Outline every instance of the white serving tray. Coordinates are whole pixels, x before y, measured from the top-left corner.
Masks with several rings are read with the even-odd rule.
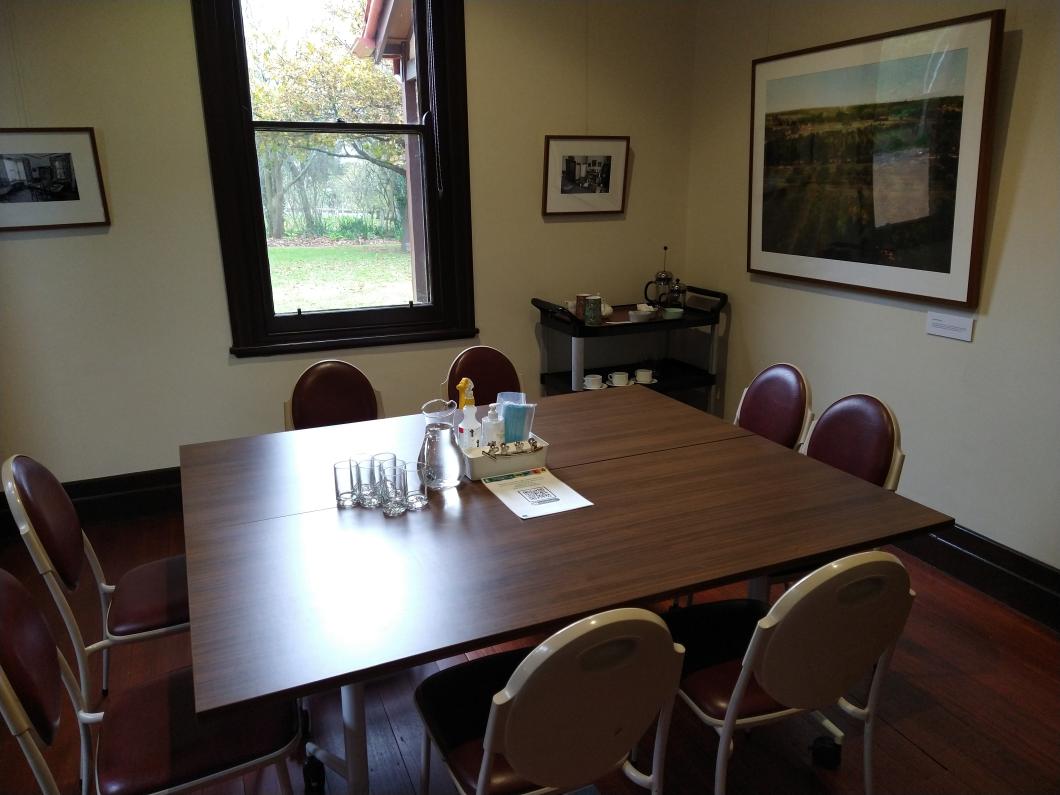
[[[505,455],[498,455],[494,458],[486,454],[488,448],[475,448],[464,450],[465,472],[470,480],[477,481],[485,477],[508,474],[546,466],[549,444],[535,434],[530,434],[539,444],[537,451]],[[528,450],[527,443],[523,442],[524,449]],[[512,443],[508,447],[515,447]]]

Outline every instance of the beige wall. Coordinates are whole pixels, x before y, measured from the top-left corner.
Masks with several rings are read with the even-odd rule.
[[[483,340],[510,352],[527,387],[535,389],[538,358],[530,296],[560,297],[595,289],[616,301],[633,300],[657,265],[660,245],[671,244],[673,270],[689,281],[728,290],[734,303],[727,399],[730,415],[741,385],[772,360],[795,360],[811,378],[818,408],[851,391],[875,391],[893,404],[902,422],[908,462],[900,491],[955,515],[962,524],[1058,566],[1060,442],[1056,410],[1060,390],[1059,315],[1057,10],[1052,2],[1010,3],[982,307],[972,345],[925,336],[923,305],[750,278],[744,273],[750,60],[754,57],[986,9],[992,2],[651,2],[466,0],[471,166],[477,317]],[[184,0],[144,3],[7,0],[0,5],[0,126],[95,126],[113,221],[109,230],[3,233],[0,243],[0,456],[19,450],[38,456],[65,481],[176,465],[179,444],[281,429],[281,402],[311,355],[238,360],[232,358],[188,6]],[[543,221],[539,212],[544,134],[630,134],[633,144],[628,213],[623,219]],[[433,393],[461,342],[345,351],[381,390],[387,414],[410,412]]]
[[[0,5],[0,126],[95,126],[113,223],[107,230],[0,233],[0,457],[20,450],[42,459],[65,481],[175,465],[180,444],[283,429],[281,404],[298,374],[317,354],[236,360],[227,353],[231,342],[208,167],[188,0],[140,2],[4,0]],[[655,266],[658,246],[683,240],[688,108],[680,86],[692,40],[690,5],[683,2],[470,2],[466,2],[476,305],[481,339],[510,353],[528,390],[537,388],[538,356],[532,295],[559,297],[592,288],[629,301]],[[624,220],[544,223],[539,211],[544,134],[630,134],[635,142],[629,210]],[[465,341],[339,351],[362,368],[381,392],[387,414],[409,413],[435,394],[453,356]]]
[[[688,209],[689,275],[731,293],[735,317],[730,342],[727,404],[732,412],[740,387],[769,362],[787,360],[799,364],[810,378],[818,411],[846,393],[868,390],[892,404],[901,422],[907,461],[899,492],[954,515],[961,524],[1053,565],[1060,566],[1060,313],[1056,307],[1060,292],[1060,173],[1058,5],[1050,0],[1019,2],[778,2],[736,0],[699,4],[697,17]],[[750,63],[753,58],[986,10],[1008,5],[982,298],[972,344],[924,335],[926,305],[750,276],[745,272]]]

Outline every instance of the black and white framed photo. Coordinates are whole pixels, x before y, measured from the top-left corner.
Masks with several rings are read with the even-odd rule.
[[[542,209],[542,215],[555,215],[601,213],[623,213],[625,209],[625,194],[629,144],[629,136],[546,136]]]
[[[0,128],[0,231],[9,231],[67,227],[109,225],[110,221],[99,164],[93,128]]]
[[[748,271],[970,308],[978,303],[987,198],[994,106],[1005,12],[995,11],[755,60],[753,70]]]

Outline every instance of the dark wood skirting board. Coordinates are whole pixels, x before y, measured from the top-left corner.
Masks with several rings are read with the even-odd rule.
[[[959,525],[951,529],[901,541],[897,546],[952,576],[1051,628],[1060,632],[1060,571]]]
[[[1060,571],[1008,548],[958,524],[953,530],[901,541],[898,546],[928,563],[1053,629],[1060,631]],[[167,468],[64,483],[83,521],[111,521],[135,516],[181,510],[180,473],[179,467]],[[0,541],[15,537],[16,529],[5,500],[0,505]]]
[[[75,505],[82,522],[113,521],[140,516],[181,510],[180,467],[167,468],[67,482],[64,486]],[[17,530],[5,498],[0,504],[0,541],[15,537]]]

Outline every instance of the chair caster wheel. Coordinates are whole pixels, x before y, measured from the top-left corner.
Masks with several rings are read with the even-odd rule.
[[[830,770],[836,770],[840,767],[842,746],[836,743],[832,737],[817,737],[810,747],[813,765]]]
[[[304,789],[305,795],[324,795],[325,791],[325,769],[323,763],[314,757],[308,756],[303,765],[303,773]]]

